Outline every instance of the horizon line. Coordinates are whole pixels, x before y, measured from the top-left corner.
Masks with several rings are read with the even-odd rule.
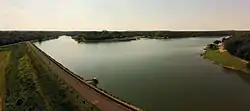
[[[161,29],[145,30],[106,30],[108,29],[100,30],[64,30],[56,29],[58,30],[54,29],[53,30],[47,29],[48,30],[44,29],[46,30],[41,29],[43,30],[35,29],[0,29],[0,31],[52,31],[67,32],[75,31],[80,32],[80,31],[84,32],[101,31],[112,31],[110,32],[114,31],[115,33],[115,31],[119,32],[134,31],[250,31],[250,29],[232,29],[228,30],[224,29],[216,30],[173,30]]]

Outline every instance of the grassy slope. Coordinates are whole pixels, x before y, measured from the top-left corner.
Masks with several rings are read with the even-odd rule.
[[[238,70],[243,70],[247,69],[246,66],[246,62],[242,61],[241,59],[234,56],[233,56],[227,52],[220,52],[217,50],[212,50],[208,49],[206,53],[204,54],[204,58],[211,60],[218,64],[220,64],[226,67]]]
[[[8,63],[8,59],[9,53],[8,51],[0,51],[0,111],[4,110],[3,109],[4,102],[3,99],[5,95],[4,96],[5,90],[5,67],[6,67]]]
[[[52,107],[57,109],[52,110],[54,111],[57,110],[60,111],[69,111],[67,110],[74,111],[100,111],[96,106],[89,102],[88,102],[83,98],[79,96],[77,92],[74,91],[74,89],[62,80],[53,72],[52,73],[49,67],[48,69],[47,63],[43,61],[37,56],[32,47],[28,47],[30,57],[33,63],[35,69],[39,72],[37,75],[39,79],[38,80],[42,87],[41,87],[44,92],[44,94],[53,102]],[[56,93],[53,92],[60,92],[60,96]]]
[[[0,52],[7,50],[10,52],[8,58],[9,58],[9,62],[4,70],[6,74],[6,78],[0,76],[0,80],[5,80],[6,82],[6,89],[5,102],[5,111],[16,111],[31,110],[54,111],[70,111],[79,110],[90,111],[88,110],[95,111],[100,111],[91,104],[85,101],[83,98],[79,97],[77,93],[75,93],[71,87],[67,86],[67,84],[60,80],[48,69],[47,65],[43,63],[40,58],[34,54],[32,50],[23,43],[18,43],[20,44],[10,45],[4,49],[0,47]],[[2,58],[4,58],[0,56]]]
[[[43,91],[43,97],[48,99],[47,100],[47,101],[53,111],[62,111],[75,110],[75,107],[71,104],[73,103],[68,100],[68,97],[66,97],[65,90],[61,85],[56,79],[57,78],[53,76],[52,72],[50,72],[47,66],[43,62],[40,58],[38,58],[32,50],[28,47],[29,55],[29,56],[32,61],[34,68],[37,72],[36,76],[38,77],[37,82],[39,85],[39,89],[42,93]]]
[[[12,52],[10,58],[10,63],[8,67],[7,68],[6,82],[8,87],[7,88],[6,109],[6,111],[29,110],[45,110],[44,107],[44,102],[41,96],[37,90],[37,89],[33,80],[33,76],[34,72],[28,56],[27,57],[27,52],[24,45],[18,44],[19,45],[14,45],[10,48]]]
[[[34,53],[33,49],[29,47],[29,54],[32,61],[32,63],[35,69],[39,72],[37,75],[38,79],[39,77],[38,81],[41,87],[40,87],[44,94],[47,99],[48,97],[48,100],[53,110],[54,111],[67,111],[71,110],[71,111],[75,110],[79,111],[80,110],[87,111],[91,110],[92,111],[100,111],[91,104],[85,101],[83,98],[79,97],[77,93],[73,91],[73,89],[61,80],[54,74],[49,70],[47,65]],[[59,93],[60,95],[57,94]]]
[[[6,106],[6,111],[22,111],[27,110],[58,111],[64,111],[73,110],[73,108],[69,108],[70,104],[69,102],[65,100],[64,92],[60,90],[60,86],[57,82],[50,79],[45,75],[50,74],[46,68],[40,66],[40,64],[37,60],[37,59],[32,58],[30,52],[24,43],[20,43],[22,44],[17,44],[9,46],[9,50],[12,52],[10,58],[10,63],[7,67],[6,72],[7,73],[6,78],[7,87]],[[40,76],[44,74],[45,78]]]

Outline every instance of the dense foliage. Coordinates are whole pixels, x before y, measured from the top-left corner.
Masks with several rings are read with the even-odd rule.
[[[250,35],[248,34],[244,34],[246,35],[236,36],[232,37],[224,42],[224,45],[228,52],[231,54],[246,60],[250,60]]]

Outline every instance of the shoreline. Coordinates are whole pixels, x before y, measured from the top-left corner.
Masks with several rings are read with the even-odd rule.
[[[241,62],[240,63],[245,65],[249,62],[247,61],[232,55],[229,53],[228,52],[224,47],[223,45],[217,47],[219,48],[215,50],[211,49],[202,49],[205,50],[204,54],[201,55],[202,59],[211,61],[214,65],[221,66],[221,67],[235,71],[239,71],[247,74],[250,74],[250,70],[245,67],[239,67],[238,65],[238,67],[235,65],[229,62],[228,63],[232,64],[230,65],[229,65],[225,63],[222,63],[226,61],[220,60],[221,61],[220,63],[218,57],[217,60],[218,58],[217,62],[216,59],[212,59],[216,57],[209,57],[208,53],[210,52],[214,52],[213,51],[217,53],[215,54],[222,56],[223,58],[227,58],[233,61],[233,59],[236,60],[237,58],[237,62]],[[227,55],[229,56],[226,56]]]
[[[205,58],[204,56],[200,56],[203,58],[201,59],[207,60],[211,62],[215,65],[225,68],[230,70],[244,72],[242,73],[250,74],[250,70],[244,69],[246,70],[238,69],[240,68],[235,68],[235,67],[223,64],[215,61],[208,58]]]

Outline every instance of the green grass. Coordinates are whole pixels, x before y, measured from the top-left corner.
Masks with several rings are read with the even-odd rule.
[[[220,52],[217,50],[215,50],[207,49],[206,53],[204,54],[204,58],[214,61],[215,63],[230,67],[233,67],[234,69],[243,70],[247,69],[246,64],[247,63],[243,61],[243,60],[232,55],[227,52]]]
[[[6,60],[8,55],[8,52],[6,51],[1,51],[0,54],[0,91],[1,89],[0,96],[2,97],[3,90],[5,86],[4,87],[5,79],[5,68],[8,63],[8,60]]]
[[[79,104],[76,104],[74,100],[71,95],[73,94],[69,94],[68,96],[68,91],[64,86],[67,84],[61,84],[51,71],[48,68],[48,67],[45,62],[40,59],[34,52],[32,48],[28,47],[29,55],[31,59],[35,69],[39,72],[37,75],[39,84],[42,91],[47,98],[49,98],[49,100],[51,107],[53,111],[61,111],[78,110]]]
[[[6,111],[18,111],[18,110],[22,111],[27,110],[38,110],[36,109],[44,110],[44,102],[41,96],[37,90],[36,84],[35,83],[33,79],[33,74],[34,76],[35,72],[32,66],[26,50],[24,45],[23,44],[19,44],[17,45],[11,46],[11,51],[12,51],[11,55],[10,59],[11,58],[9,66],[7,68],[7,73],[6,78],[7,88],[6,109]]]
[[[9,52],[7,51],[0,51],[0,111],[4,110],[3,105],[4,105],[5,91],[6,86],[5,75],[6,72],[5,71],[6,66],[8,65],[9,59]]]

